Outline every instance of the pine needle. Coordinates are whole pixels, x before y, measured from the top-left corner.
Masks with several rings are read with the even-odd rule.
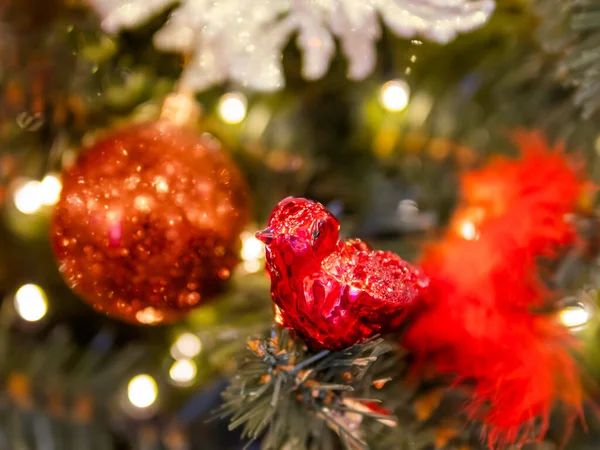
[[[377,412],[372,412],[365,405],[365,412],[344,407],[344,401],[352,399],[355,392],[370,388],[370,381],[364,386],[364,375],[381,356],[390,354],[391,347],[380,338],[374,338],[339,352],[322,351],[313,352],[305,348],[303,343],[292,338],[286,329],[263,339],[248,341],[249,353],[239,371],[223,394],[223,405],[216,413],[216,417],[230,417],[230,429],[243,427],[243,436],[253,441],[263,437],[262,449],[281,449],[294,443],[293,449],[323,448],[327,450],[335,448],[334,441],[350,449],[366,449],[367,445],[359,436],[363,419],[393,421],[393,417]],[[363,402],[368,405],[375,401],[368,399]],[[315,442],[322,443],[314,447]]]

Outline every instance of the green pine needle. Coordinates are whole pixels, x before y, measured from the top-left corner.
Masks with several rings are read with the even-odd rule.
[[[380,357],[390,353],[392,347],[379,338],[375,338],[341,351],[311,351],[300,341],[293,339],[287,330],[281,330],[266,338],[249,341],[248,345],[250,352],[228,389],[222,395],[224,403],[216,415],[221,418],[230,417],[230,429],[243,427],[242,436],[252,441],[262,438],[262,448],[267,449],[306,449],[333,450],[341,445],[348,449],[366,449],[367,445],[363,438],[364,431],[360,426],[364,419],[393,421],[394,417],[372,412],[366,407],[357,409],[346,406],[344,402],[354,398],[355,392],[364,392],[366,383],[370,385],[370,378],[365,376]]]

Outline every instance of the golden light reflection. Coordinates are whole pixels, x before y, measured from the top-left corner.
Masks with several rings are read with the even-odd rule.
[[[42,319],[47,314],[48,308],[48,304],[46,294],[42,288],[34,284],[25,284],[18,289],[15,294],[14,299],[15,308],[19,316],[24,320],[30,322],[36,322]]]
[[[174,343],[171,348],[171,354],[175,359],[188,358],[193,358],[201,352],[202,348],[202,344],[200,340],[197,336],[193,334],[188,332],[180,335]]]
[[[151,376],[144,374],[140,374],[131,379],[128,385],[127,392],[127,396],[131,404],[137,408],[143,409],[149,407],[154,404],[158,397],[158,387],[155,380]]]

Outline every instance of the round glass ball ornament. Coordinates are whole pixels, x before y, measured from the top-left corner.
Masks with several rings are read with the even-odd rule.
[[[89,148],[83,149],[76,164],[62,174],[63,189],[51,223],[51,240],[60,271],[67,284],[98,311],[130,323],[156,325],[175,321],[194,308],[206,302],[221,291],[238,261],[240,252],[240,236],[250,217],[249,189],[239,170],[214,138],[172,121],[160,120],[155,122],[133,125],[108,133]]]

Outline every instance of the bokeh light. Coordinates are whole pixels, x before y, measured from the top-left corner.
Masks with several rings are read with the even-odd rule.
[[[258,239],[254,236],[251,236],[243,241],[243,244],[241,254],[242,259],[249,261],[250,260],[260,259],[264,253],[264,244]]]
[[[169,374],[171,380],[180,385],[188,385],[192,383],[196,376],[197,372],[197,367],[193,360],[187,359],[179,359],[174,362],[170,369]]]
[[[171,349],[171,354],[175,359],[186,358],[193,358],[201,352],[202,348],[202,344],[199,338],[195,335],[191,333],[184,333],[177,338]]]
[[[566,327],[572,329],[576,329],[581,327],[587,323],[590,315],[588,311],[584,305],[574,305],[564,308],[559,314],[559,319],[562,324]]]
[[[474,223],[470,221],[466,221],[462,222],[459,229],[459,232],[462,237],[467,240],[475,240],[477,237],[477,230]]]
[[[158,395],[158,387],[155,380],[151,376],[144,374],[140,374],[131,379],[128,385],[127,394],[129,401],[132,405],[138,408],[148,408],[156,402]]]
[[[38,187],[39,195],[41,203],[48,206],[56,204],[58,202],[62,188],[61,182],[58,176],[54,174],[48,174],[42,180]]]
[[[260,240],[256,238],[254,234],[249,232],[244,232],[241,237],[242,239],[242,246],[241,255],[244,270],[248,273],[254,273],[259,271],[262,266],[262,260],[264,257],[264,245]]]
[[[33,180],[31,180],[23,183],[15,189],[13,196],[13,200],[16,207],[19,211],[25,214],[34,214],[42,207],[42,197],[40,194],[40,182]]]
[[[381,87],[380,94],[380,104],[387,110],[393,112],[398,112],[403,110],[408,106],[410,95],[410,88],[406,82],[402,80],[393,80],[386,83]]]
[[[245,119],[247,111],[247,99],[242,93],[229,93],[222,96],[219,102],[218,108],[219,114],[226,123],[233,124],[238,124]]]
[[[24,320],[30,322],[35,322],[40,320],[47,314],[48,308],[48,304],[46,294],[42,288],[34,284],[25,284],[17,290],[14,296],[14,302],[15,308],[19,316]]]

